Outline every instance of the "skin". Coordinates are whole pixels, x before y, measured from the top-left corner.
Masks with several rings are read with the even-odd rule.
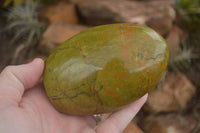
[[[118,111],[113,113],[104,121],[96,128],[96,122],[93,116],[76,116],[63,114],[57,111],[51,104],[45,92],[41,81],[41,77],[44,69],[44,61],[40,59],[36,59],[31,62],[32,63],[15,66],[8,66],[1,72],[0,77],[0,132],[5,133],[67,133],[112,133],[121,133],[124,129],[140,109],[145,102],[147,98],[147,94],[138,100],[132,103]]]

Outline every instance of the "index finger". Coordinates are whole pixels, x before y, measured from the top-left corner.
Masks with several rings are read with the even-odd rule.
[[[97,126],[96,132],[99,133],[121,133],[126,127],[137,113],[141,108],[144,103],[146,102],[148,95],[149,94],[146,94],[138,100],[131,104],[116,112],[115,112],[109,116],[109,118],[104,121],[98,128]]]

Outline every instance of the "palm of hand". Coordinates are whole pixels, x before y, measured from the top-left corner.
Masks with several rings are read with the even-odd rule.
[[[19,105],[13,106],[8,107],[6,112],[4,112],[4,120],[5,120],[3,124],[10,127],[8,131],[5,132],[9,132],[13,133],[15,132],[24,133],[64,133],[67,131],[70,133],[80,133],[82,132],[89,133],[93,131],[92,128],[94,126],[95,122],[91,116],[80,117],[76,116],[70,116],[57,112],[49,102],[47,98],[42,90],[41,85],[36,87],[35,87],[30,90],[27,92],[25,94]]]
[[[49,101],[44,91],[42,84],[38,82],[43,72],[44,64],[42,60],[37,59],[30,63],[25,65],[8,67],[1,73],[0,78],[0,132],[9,133],[72,133],[108,133],[113,132],[118,133],[122,131],[141,107],[146,100],[147,96],[144,97],[132,104],[119,111],[114,113],[104,122],[95,130],[94,129],[96,122],[92,116],[76,116],[68,115],[60,113],[56,110],[54,108]]]

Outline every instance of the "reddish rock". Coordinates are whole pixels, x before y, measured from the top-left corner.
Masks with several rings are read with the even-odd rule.
[[[173,5],[175,2],[175,0],[141,0],[144,1],[164,1],[171,2]],[[142,1],[140,0],[128,0],[131,1]]]
[[[163,35],[167,35],[171,28],[173,22],[175,18],[175,11],[172,6],[170,2],[165,1],[153,2],[129,1],[122,0],[120,1],[108,1],[102,0],[104,1],[94,1],[78,3],[78,9],[82,18],[85,23],[92,25],[106,24],[113,23],[133,23],[141,25],[147,25],[153,28]]]
[[[166,39],[167,45],[168,43],[170,53],[175,53],[179,52],[180,48],[180,43],[183,43],[185,41],[186,37],[186,36],[183,31],[183,30],[178,27],[179,26],[173,25],[173,27],[171,29],[169,34]]]
[[[92,1],[90,0],[69,0],[70,3],[74,3],[75,4],[85,2]],[[94,1],[102,1],[100,0],[91,0]]]
[[[50,25],[44,33],[42,37],[42,40],[39,46],[39,51],[43,52],[41,53],[49,54],[59,45],[71,37],[80,32],[88,28],[89,27],[87,27],[80,25],[67,24],[61,23],[54,23]]]
[[[41,20],[46,20],[50,23],[61,22],[66,23],[77,24],[78,22],[78,17],[75,9],[75,5],[74,4],[70,4],[62,1],[55,3],[50,4],[52,5],[47,5],[46,8],[45,6],[41,12],[40,16]]]
[[[128,126],[127,126],[123,132],[124,133],[144,133],[137,125],[132,122],[130,122]]]
[[[170,19],[166,18],[151,18],[153,19],[149,19],[146,23],[146,25],[152,28],[157,31],[157,32],[165,37],[169,32],[172,26],[172,21]]]
[[[149,95],[148,99],[144,108],[148,111],[153,113],[164,112],[178,111],[184,109],[195,93],[195,88],[192,84],[187,78],[186,76],[180,73],[176,73],[176,74],[168,74],[163,85],[159,88],[155,89],[149,93]]]
[[[144,133],[192,133],[196,125],[196,122],[194,118],[189,116],[184,116],[173,114],[164,114],[166,115],[155,116],[151,116],[146,119],[144,123],[144,127],[146,132]]]
[[[130,122],[126,128],[124,129],[123,133],[144,133],[135,123],[131,122]],[[107,119],[112,113],[109,113],[104,115],[99,123],[101,123]]]

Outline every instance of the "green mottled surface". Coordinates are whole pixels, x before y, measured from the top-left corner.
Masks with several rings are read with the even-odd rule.
[[[61,112],[80,115],[104,113],[113,111],[138,99],[154,87],[161,77],[166,68],[169,55],[166,43],[161,36],[151,29],[146,27],[129,24],[113,24],[111,25],[107,25],[95,27],[84,31],[78,34],[65,42],[61,45],[50,55],[46,61],[44,76],[44,83],[47,94],[55,108]]]

